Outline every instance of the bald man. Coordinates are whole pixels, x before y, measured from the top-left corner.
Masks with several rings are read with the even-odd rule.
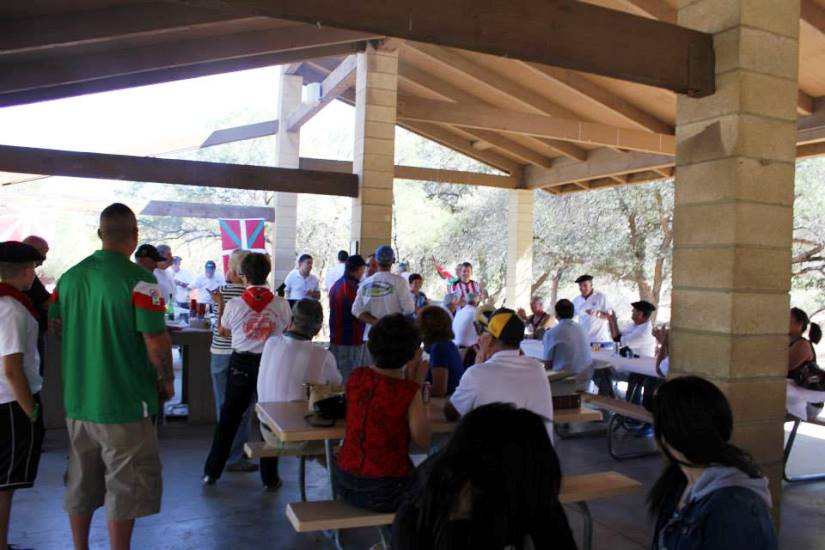
[[[163,401],[174,395],[171,343],[164,319],[165,303],[154,275],[129,260],[138,243],[138,225],[134,214],[126,205],[115,203],[102,210],[98,232],[102,247],[63,274],[57,284],[49,313],[51,319],[60,320],[63,393],[69,439],[69,465],[64,507],[69,515],[75,548],[87,548],[92,516],[97,508],[105,505],[111,548],[129,548],[135,518],[159,513],[162,489],[160,459],[153,417],[158,414]]]
[[[30,298],[38,313],[37,319],[38,323],[38,341],[37,345],[39,354],[39,374],[43,376],[45,360],[44,358],[45,346],[45,341],[44,336],[48,326],[48,302],[50,294],[40,280],[39,276],[35,276],[30,289],[23,292]],[[33,247],[40,253],[44,260],[36,262],[37,267],[41,266],[49,251],[49,245],[45,239],[36,235],[32,235],[24,238],[23,243]]]

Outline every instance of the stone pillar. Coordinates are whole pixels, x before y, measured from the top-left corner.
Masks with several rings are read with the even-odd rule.
[[[532,267],[533,262],[534,208],[534,190],[509,190],[507,219],[508,227],[508,240],[505,297],[506,295],[506,306],[516,310],[521,307],[528,309],[533,278]]]
[[[364,53],[357,53],[356,101],[353,172],[359,176],[359,197],[353,200],[352,211],[351,238],[359,243],[359,252],[364,256],[373,253],[378,245],[392,243],[392,224],[395,126],[396,117],[398,69],[398,52],[378,49],[370,45]]]
[[[751,451],[771,480],[776,518],[779,510],[788,337],[788,321],[795,157],[798,50],[800,0],[702,0],[680,2],[679,25],[715,34],[717,93],[702,99],[678,97],[675,199],[671,354],[671,376],[694,374],[710,379],[727,394],[735,416],[734,443]]]
[[[274,199],[274,221],[272,225],[272,255],[274,283],[276,287],[281,284],[286,276],[295,266],[296,247],[297,207],[298,194],[277,192]],[[280,122],[276,143],[276,166],[297,169],[299,165],[300,130],[288,133],[286,123],[290,114],[301,105],[303,78],[299,75],[282,74],[280,78],[280,91],[278,103],[278,118]]]

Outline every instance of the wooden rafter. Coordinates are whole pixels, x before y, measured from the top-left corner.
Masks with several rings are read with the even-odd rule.
[[[446,99],[459,102],[491,104],[433,75],[408,64],[400,64],[399,69],[399,78],[406,80],[436,93]],[[535,161],[537,155],[543,157],[537,150],[525,157],[524,152],[525,147],[503,136],[501,136],[495,140],[499,149],[505,150],[517,156],[526,162],[542,167],[547,160]],[[559,141],[550,140],[544,144],[549,146],[565,156],[579,160],[586,160],[586,151],[576,145]],[[471,70],[465,66],[465,70]]]
[[[673,24],[677,24],[677,11],[673,8],[664,0],[616,0],[617,3],[632,13]]]
[[[559,161],[552,169],[546,170],[528,167],[525,174],[526,183],[528,188],[535,188],[556,186],[579,181],[585,181],[646,171],[652,171],[657,168],[668,168],[674,166],[674,157],[635,152],[621,153],[607,149],[599,149],[591,152],[588,161],[583,163],[566,160]]]
[[[629,123],[638,128],[658,133],[671,134],[675,131],[671,126],[616,95],[609,92],[585,77],[570,70],[529,63],[519,62],[535,74],[548,81],[561,86],[576,94],[582,99],[589,101],[607,109],[622,118]]]
[[[0,170],[12,172],[31,173],[116,180],[138,181],[210,187],[332,195],[358,197],[358,177],[352,174],[207,162],[45,149],[0,145]]]
[[[350,55],[341,62],[321,83],[321,96],[318,100],[301,104],[296,111],[290,114],[288,121],[289,132],[296,131],[331,102],[355,84],[356,72],[356,55]]]
[[[399,99],[397,117],[402,120],[450,124],[463,127],[529,135],[553,139],[671,155],[675,154],[675,136],[615,127],[600,124],[497,109],[480,104],[470,105],[404,97]]]
[[[140,215],[215,219],[222,218],[262,218],[270,222],[274,220],[274,209],[270,207],[199,203],[152,200],[140,211]]]
[[[714,93],[714,55],[711,35],[662,22],[573,0],[529,0],[509,4],[503,10],[500,0],[418,0],[410,2],[364,2],[360,0],[224,0],[221,5],[248,9],[252,13],[334,27],[354,29],[405,39],[432,43],[567,68],[665,88],[701,97]],[[211,5],[211,0],[178,0],[199,5]]]
[[[811,96],[804,92],[800,89],[798,92],[798,100],[797,111],[799,115],[804,116],[808,116],[814,113],[814,100]]]
[[[313,57],[320,57],[346,55],[363,50],[365,42],[354,42],[274,53],[170,68],[153,70],[92,80],[8,93],[0,93],[0,107],[9,106],[102,92],[213,75],[290,63]]]

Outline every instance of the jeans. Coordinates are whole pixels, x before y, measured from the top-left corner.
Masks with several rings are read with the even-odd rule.
[[[227,382],[229,378],[229,366],[231,354],[219,354],[211,353],[211,371],[216,412],[218,419],[225,399],[226,393]],[[233,442],[228,460],[230,464],[240,461],[243,457],[243,449],[244,445],[249,439],[251,420],[251,416],[254,404],[250,404],[243,416],[240,426]]]
[[[351,374],[353,369],[357,367],[368,365],[366,350],[366,345],[362,344],[357,346],[351,345],[343,345],[329,344],[329,350],[335,358],[338,368],[342,375],[345,383]]]
[[[413,476],[405,477],[370,477],[353,474],[341,469],[335,462],[334,480],[338,497],[356,507],[365,509],[380,513],[391,513],[397,510],[413,483]]]
[[[225,398],[220,412],[219,419],[208,458],[204,467],[204,474],[215,479],[219,478],[227,462],[231,449],[244,415],[252,402],[256,389],[261,355],[233,353],[230,357],[229,372]],[[260,458],[260,478],[265,486],[274,486],[279,482],[277,458]]]

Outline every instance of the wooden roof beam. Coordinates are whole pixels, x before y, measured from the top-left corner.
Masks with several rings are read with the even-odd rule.
[[[301,104],[288,118],[288,132],[296,131],[331,102],[349,89],[354,86],[356,77],[356,55],[350,55],[341,62],[321,83],[321,99]]]
[[[279,65],[309,58],[344,55],[363,50],[365,42],[353,42],[244,57],[213,62],[144,71],[135,73],[51,86],[14,92],[0,93],[0,107],[17,105],[122,89],[239,71]],[[0,87],[4,80],[0,77]]]
[[[601,124],[564,119],[498,109],[479,104],[467,105],[405,97],[399,97],[397,117],[402,120],[441,123],[464,127],[528,135],[553,139],[671,155],[675,155],[675,136],[608,126]]]
[[[151,200],[139,213],[141,215],[175,217],[204,218],[210,219],[227,218],[262,218],[270,222],[274,221],[274,208],[270,207],[234,205],[226,204],[192,203],[188,202]]]
[[[635,152],[621,153],[605,148],[591,151],[587,162],[578,162],[567,160],[560,160],[549,170],[538,169],[533,167],[527,167],[525,174],[527,187],[532,189],[560,185],[577,181],[582,181],[619,176],[641,171],[653,170],[659,168],[668,168],[674,166],[674,158],[669,156]]]
[[[799,115],[804,116],[808,116],[812,115],[815,109],[814,106],[814,98],[806,93],[800,89],[798,92],[798,100],[797,111]]]
[[[414,2],[364,2],[360,0],[224,0],[221,5],[250,9],[251,13],[321,25],[359,30],[410,40],[432,43],[567,68],[655,86],[699,97],[713,94],[715,87],[713,41],[711,35],[662,22],[573,0],[529,0],[508,4],[504,10],[498,0],[418,0]],[[177,0],[200,5],[211,5],[211,0]]]
[[[626,8],[629,12],[653,19],[658,20],[672,24],[677,24],[677,11],[663,0],[616,0],[618,4]]]
[[[436,93],[449,100],[460,102],[490,104],[471,94],[460,89],[447,82],[407,64],[402,63],[399,67],[399,78],[406,80]],[[563,155],[578,160],[585,160],[587,155],[586,150],[573,144],[554,140],[549,140],[543,144],[553,148]],[[516,150],[521,150],[525,147],[502,136],[496,140],[500,149],[506,149],[513,154]],[[526,161],[543,167],[545,160],[537,164],[531,160]],[[544,157],[539,151],[532,153]],[[523,155],[519,158],[525,159]]]
[[[210,10],[161,2],[154,2],[135,5],[125,5],[86,10],[77,7],[77,2],[67,3],[67,13],[19,18],[0,18],[0,55],[53,51],[58,48],[103,44],[128,38],[167,34],[171,31],[190,30],[215,27],[231,22],[237,23],[250,22],[261,19],[230,10]]]
[[[78,55],[21,63],[0,63],[0,94],[7,94],[35,89],[99,79],[132,73],[268,54],[279,52],[365,41],[372,37],[363,33],[333,29],[319,29],[306,26],[293,26],[281,29],[241,33],[230,35],[195,39],[172,43]]]
[[[57,175],[100,179],[138,181],[209,187],[331,195],[353,197],[358,197],[358,177],[352,174],[257,166],[93,153],[0,145],[0,170],[12,172]]]
[[[561,86],[576,94],[582,99],[589,101],[609,110],[637,128],[663,134],[674,134],[673,127],[616,95],[609,92],[592,81],[581,75],[569,70],[535,64],[519,62],[525,67],[545,80]]]

